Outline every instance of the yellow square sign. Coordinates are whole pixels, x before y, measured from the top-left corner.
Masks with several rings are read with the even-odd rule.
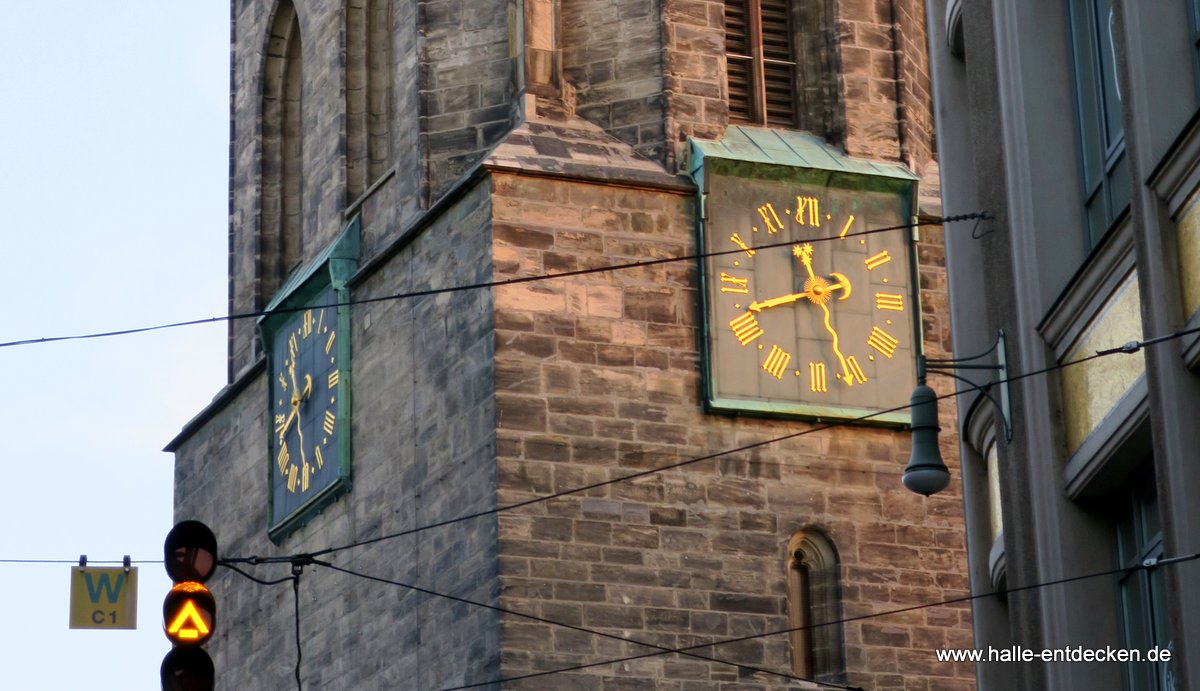
[[[137,567],[94,568],[96,567],[72,567],[71,582],[70,629],[136,629]]]

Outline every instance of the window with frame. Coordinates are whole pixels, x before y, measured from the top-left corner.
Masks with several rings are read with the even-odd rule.
[[[1118,579],[1118,591],[1123,647],[1146,651],[1154,648],[1167,648],[1170,644],[1162,568],[1129,570]],[[1133,488],[1123,499],[1124,505],[1117,517],[1116,531],[1118,564],[1122,568],[1135,567],[1149,560],[1163,557],[1163,541],[1154,476],[1150,471],[1133,484]],[[1167,691],[1174,688],[1170,667],[1163,663],[1143,661],[1123,663],[1124,688],[1128,691]]]
[[[840,139],[842,118],[837,76],[838,70],[836,26],[833,0],[802,2],[795,0],[726,0],[724,4],[729,117],[731,122],[812,131],[829,139]]]
[[[818,531],[810,529],[795,534],[790,541],[787,579],[788,589],[789,637],[793,673],[801,678],[830,682],[841,682],[845,680],[845,670],[842,629],[841,618],[838,556],[830,540]]]
[[[1122,98],[1116,72],[1115,27],[1111,0],[1069,0],[1069,16],[1076,94],[1077,115],[1080,138],[1081,167],[1087,230],[1086,245],[1088,249],[1096,246],[1129,204],[1131,195],[1129,165],[1125,150]]]

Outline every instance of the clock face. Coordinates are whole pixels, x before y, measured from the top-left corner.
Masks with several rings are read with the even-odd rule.
[[[906,405],[915,383],[914,298],[910,283],[911,233],[907,228],[867,234],[871,230],[904,226],[910,222],[912,182],[889,178],[839,177],[844,186],[832,185],[824,172],[819,180],[762,179],[709,174],[704,252],[721,254],[705,259],[707,338],[706,349],[708,407],[715,410],[804,416],[814,418],[855,418]],[[908,421],[908,410],[875,415],[868,422],[895,424]]]
[[[270,372],[269,393],[271,428],[270,436],[272,509],[272,528],[287,519],[338,484],[342,478],[344,446],[341,442],[346,430],[344,395],[346,374],[341,361],[341,342],[345,338],[339,326],[336,292],[329,288],[306,302],[318,306],[288,314],[270,337]]]

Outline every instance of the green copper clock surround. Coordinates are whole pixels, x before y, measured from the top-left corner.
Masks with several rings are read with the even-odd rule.
[[[806,134],[732,126],[720,142],[692,141],[692,174],[700,186],[699,246],[704,257],[701,261],[702,358],[705,408],[711,412],[857,421],[899,427],[909,423],[908,400],[914,385],[920,318],[913,226],[916,178],[902,166],[854,160]]]
[[[357,217],[322,254],[292,275],[258,321],[267,365],[268,534],[276,543],[305,525],[351,487],[351,393],[350,292],[347,283],[356,270],[359,253],[359,222]]]

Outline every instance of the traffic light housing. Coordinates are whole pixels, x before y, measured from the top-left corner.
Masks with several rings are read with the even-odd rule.
[[[199,521],[184,521],[173,526],[164,543],[164,566],[174,585],[163,600],[163,631],[175,647],[164,658],[160,671],[163,691],[211,691],[214,686],[215,671],[211,659],[201,647],[212,635],[216,627],[216,600],[204,584],[215,570],[218,558],[217,542],[212,530]]]

